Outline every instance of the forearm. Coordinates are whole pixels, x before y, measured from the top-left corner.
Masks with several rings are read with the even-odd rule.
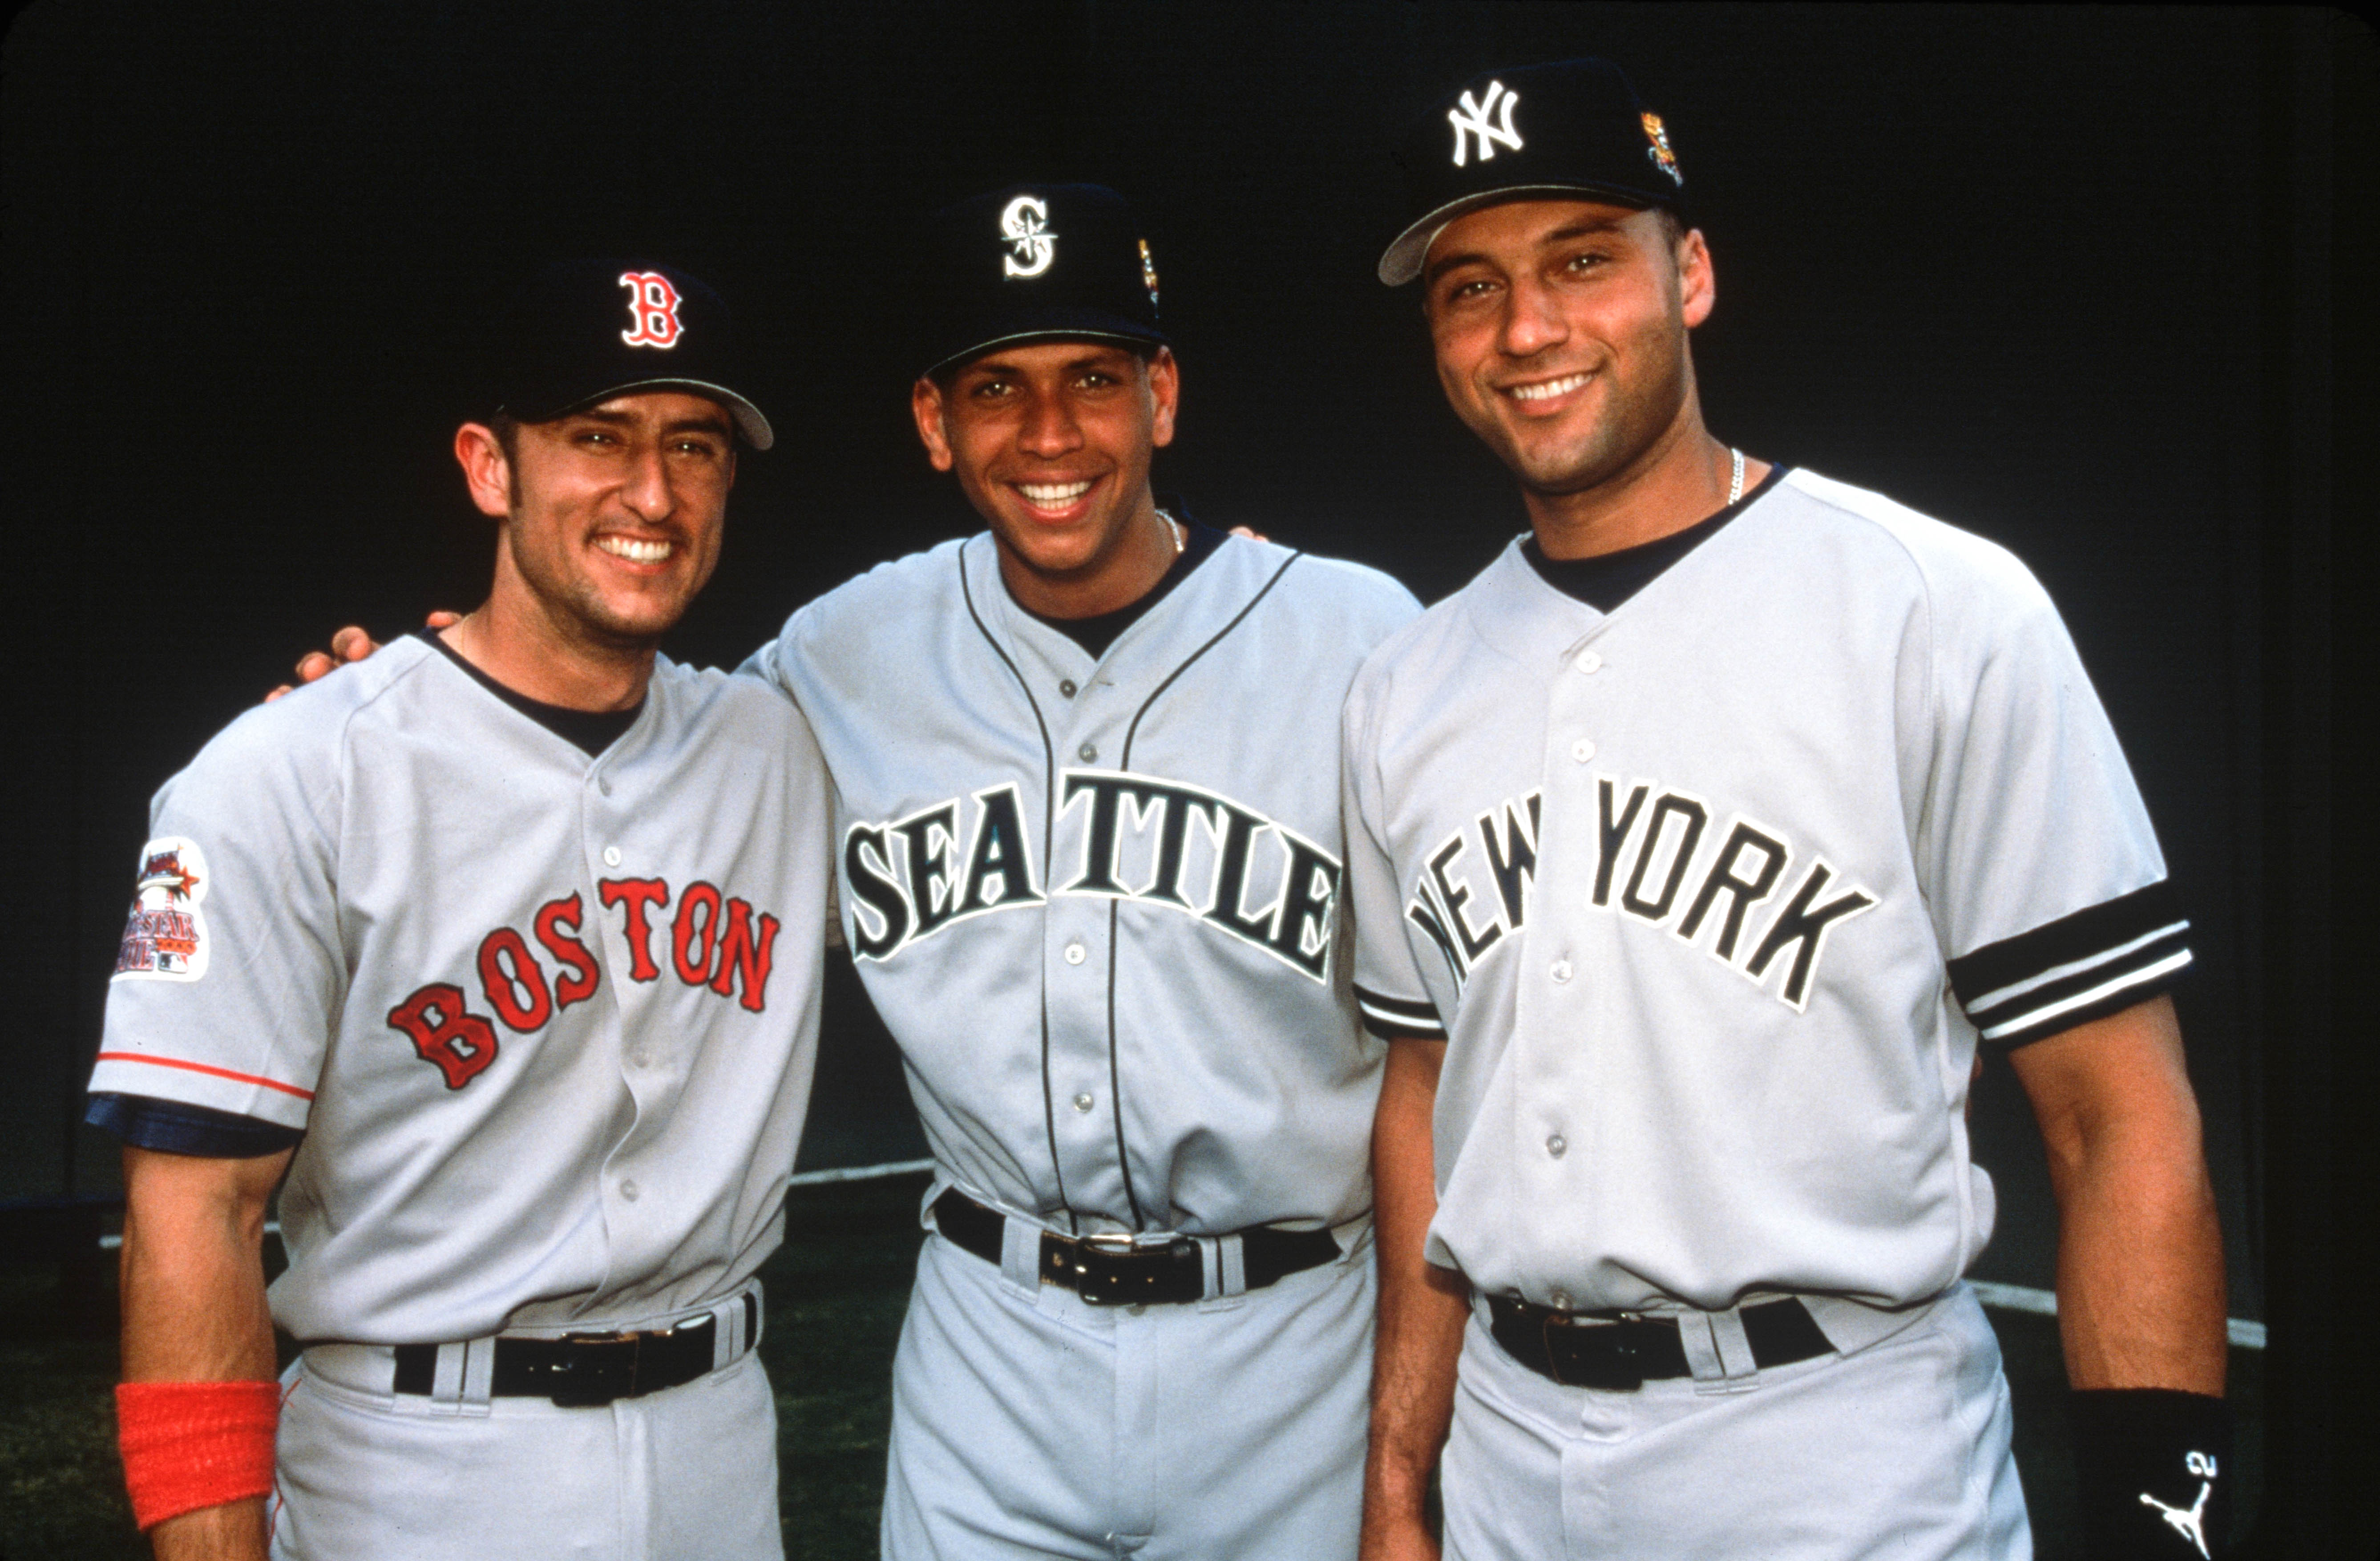
[[[2183,1066],[2179,1030],[2169,1002],[2162,997],[2020,1050],[2012,1059],[2037,1108],[2060,1215],[2058,1286],[2061,1333],[2070,1382],[2076,1388],[2162,1387],[2220,1396],[2227,1351],[2224,1264],[2213,1193],[2204,1160],[2199,1116]]]
[[[286,1154],[254,1162],[214,1162],[128,1150],[126,1156],[127,1212],[122,1263],[124,1379],[128,1384],[267,1383],[276,1375],[272,1323],[266,1303],[261,1249],[266,1202]],[[160,1561],[261,1561],[266,1554],[265,1502],[253,1497],[193,1510],[158,1522],[149,1531]]]
[[[2058,1274],[2060,1330],[2070,1380],[2076,1388],[2168,1387],[2220,1396],[2227,1360],[2225,1274],[2214,1196],[2192,1130],[2186,1148],[2135,1132],[2096,1134],[2052,1180],[2062,1185]]]
[[[1367,1558],[1436,1554],[1424,1525],[1426,1493],[1451,1421],[1457,1359],[1467,1313],[1467,1294],[1458,1276],[1426,1262],[1425,1237],[1436,1209],[1431,1124],[1444,1043],[1413,1040],[1391,1044],[1373,1140],[1376,1243],[1380,1284],[1362,1543]]]

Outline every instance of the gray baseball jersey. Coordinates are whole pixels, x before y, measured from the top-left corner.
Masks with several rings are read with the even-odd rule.
[[[1346,709],[1351,884],[1366,1020],[1380,1033],[1449,1038],[1435,1124],[1439,1206],[1427,1253],[1488,1290],[1561,1308],[1728,1307],[1751,1294],[1813,1291],[1896,1305],[1953,1286],[1991,1233],[1990,1178],[1972,1164],[1961,1108],[1978,1039],[2012,1046],[2125,1006],[2159,989],[2190,957],[2150,825],[2117,742],[2051,603],[2003,549],[1859,490],[1797,470],[1608,616],[1553,589],[1513,546],[1461,592],[1385,643],[1359,675]]]
[[[1339,1224],[1369,1208],[1366,1152],[1381,1047],[1362,1034],[1349,992],[1335,711],[1359,661],[1418,606],[1402,588],[1377,571],[1231,538],[1099,657],[1015,605],[1001,580],[993,542],[981,534],[880,567],[800,610],[746,668],[775,682],[807,712],[835,783],[838,884],[845,934],[871,997],[901,1047],[940,1175],[985,1201],[1063,1228],[1219,1234],[1262,1223]]]
[[[274,1318],[298,1337],[388,1344],[472,1339],[504,1329],[637,1318],[702,1304],[743,1283],[776,1244],[814,1057],[828,843],[824,774],[800,714],[747,680],[659,663],[637,721],[596,759],[513,708],[424,640],[407,640],[234,723],[158,792],[91,1089],[164,1098],[305,1128],[280,1205],[290,1265],[271,1290]]]

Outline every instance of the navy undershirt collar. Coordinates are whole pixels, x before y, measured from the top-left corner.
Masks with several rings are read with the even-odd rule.
[[[1522,552],[1538,575],[1556,589],[1608,615],[1713,535],[1774,487],[1790,469],[1779,464],[1742,499],[1685,530],[1637,546],[1578,559],[1554,560],[1546,557],[1534,533],[1523,542]]]
[[[550,704],[519,693],[495,680],[454,650],[432,629],[413,630],[414,636],[429,642],[474,679],[505,703],[591,756],[599,756],[633,725],[642,709],[642,699],[634,706],[619,711],[583,711]]]
[[[1160,581],[1137,600],[1113,611],[1087,618],[1061,619],[1023,608],[1038,621],[1070,637],[1097,662],[1126,628],[1154,607],[1223,543],[1226,533],[1196,522],[1175,509],[1164,511],[1182,524],[1185,534],[1184,546]]]

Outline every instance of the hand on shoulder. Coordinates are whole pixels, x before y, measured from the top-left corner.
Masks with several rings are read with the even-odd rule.
[[[352,625],[341,628],[331,638],[329,651],[310,651],[296,663],[297,684],[283,684],[267,692],[263,702],[272,702],[293,690],[297,685],[315,682],[341,666],[364,660],[382,648],[363,628]],[[460,621],[461,614],[440,609],[428,615],[427,627],[441,629]]]

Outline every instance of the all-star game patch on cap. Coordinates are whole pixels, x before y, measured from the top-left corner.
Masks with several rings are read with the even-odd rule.
[[[714,399],[727,409],[742,436],[758,450],[773,444],[771,427],[755,404],[733,387],[743,377],[739,346],[731,312],[717,292],[686,272],[647,261],[576,259],[551,262],[517,289],[495,320],[486,348],[482,398],[489,409],[525,422],[542,422],[625,393],[675,389]]]
[[[921,374],[929,374],[998,345],[1045,337],[1078,337],[1147,346],[1168,345],[1158,317],[1159,284],[1153,255],[1123,197],[1103,187],[1080,184],[1015,185],[948,206],[929,218],[915,294],[924,316],[917,352]]]
[[[1662,120],[1644,104],[1620,68],[1607,60],[1586,58],[1484,73],[1430,109],[1394,152],[1405,175],[1408,221],[1378,262],[1381,282],[1393,287],[1415,279],[1437,232],[1469,211],[1515,198],[1584,193],[1636,207],[1664,206],[1682,213],[1684,178]]]

